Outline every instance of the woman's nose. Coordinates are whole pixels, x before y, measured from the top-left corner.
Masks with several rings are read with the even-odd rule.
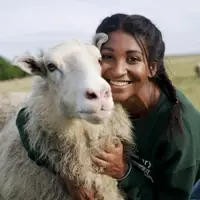
[[[127,74],[127,64],[125,62],[121,61],[117,62],[116,63],[112,70],[113,70],[113,74],[115,74],[115,76],[122,76],[126,74]]]

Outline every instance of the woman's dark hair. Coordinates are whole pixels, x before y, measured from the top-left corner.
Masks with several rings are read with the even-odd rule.
[[[167,74],[165,69],[164,64],[165,44],[163,40],[161,31],[148,19],[141,15],[129,15],[118,13],[104,19],[95,32],[98,33],[103,32],[107,34],[119,30],[121,30],[133,36],[136,40],[140,46],[144,53],[149,66],[156,61],[157,65],[157,71],[155,75],[150,79],[166,94],[173,106],[169,118],[168,130],[172,133],[178,132],[182,133],[182,126],[180,117],[181,113],[181,109],[183,109],[183,105],[177,97],[176,90],[173,85]]]

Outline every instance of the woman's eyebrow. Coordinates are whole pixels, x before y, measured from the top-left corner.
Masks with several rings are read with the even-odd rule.
[[[129,53],[138,53],[142,55],[143,55],[143,52],[142,52],[138,50],[128,50],[126,51],[127,55]],[[103,48],[102,46],[102,50],[106,50],[114,52],[115,51],[112,47],[108,47],[104,46]]]
[[[127,50],[126,53],[128,54],[132,53],[136,54],[140,53],[139,54],[143,55],[143,52],[142,52],[138,50]]]
[[[114,52],[114,49],[110,47],[102,47],[102,50],[108,50]]]

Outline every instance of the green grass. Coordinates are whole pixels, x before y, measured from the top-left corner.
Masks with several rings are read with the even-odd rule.
[[[200,77],[197,76],[194,71],[194,67],[197,62],[200,61],[200,55],[198,55],[193,56],[182,56],[166,57],[165,62],[166,69],[174,85],[182,91],[192,102],[195,106],[196,108],[200,110]]]
[[[176,87],[182,90],[185,95],[189,98],[196,107],[200,110],[200,77],[197,77],[197,76],[194,71],[194,67],[197,62],[200,61],[200,55],[197,55],[193,56],[174,56],[166,57],[165,62],[166,69],[172,81]],[[0,92],[5,91],[26,91],[30,89],[32,82],[30,77],[22,79],[15,79],[11,81],[6,81],[0,82]]]

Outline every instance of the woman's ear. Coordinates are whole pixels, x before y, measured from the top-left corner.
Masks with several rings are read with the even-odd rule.
[[[149,67],[148,72],[148,77],[151,78],[155,76],[157,71],[157,62],[152,62]]]

